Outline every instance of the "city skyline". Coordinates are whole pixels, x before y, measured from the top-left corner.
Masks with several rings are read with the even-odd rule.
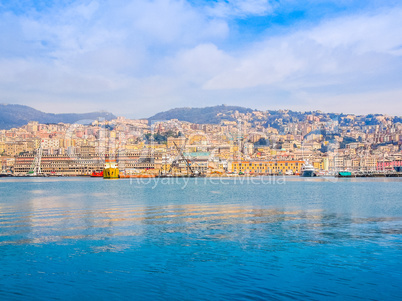
[[[281,114],[257,111],[230,111],[217,114],[225,118],[218,124],[195,123],[173,119],[155,122],[144,119],[133,120],[121,117],[111,120],[95,121],[86,124],[52,123],[44,124],[34,121],[20,127],[0,131],[0,160],[4,175],[22,176],[43,174],[52,176],[96,176],[110,156],[119,160],[120,177],[141,176],[200,174],[205,176],[242,175],[292,175],[301,173],[302,164],[308,165],[320,175],[334,175],[342,171],[353,172],[363,176],[372,176],[375,172],[381,175],[398,176],[402,165],[401,156],[401,134],[402,126],[399,120],[383,116],[358,116],[344,115],[332,120],[331,115],[314,113],[307,115],[288,112]]]
[[[115,1],[111,4],[100,1],[64,1],[57,4],[47,1],[28,4],[18,1],[0,4],[0,23],[3,29],[1,33],[0,66],[3,71],[0,79],[1,103],[24,104],[46,112],[62,113],[104,110],[131,118],[143,118],[175,107],[202,107],[222,104],[237,105],[261,110],[274,109],[290,109],[296,111],[316,110],[357,114],[379,113],[394,115],[402,115],[400,70],[402,64],[401,55],[402,35],[395,30],[401,27],[402,6],[396,1],[381,2],[377,1],[311,1],[300,3],[296,1],[254,1]]]

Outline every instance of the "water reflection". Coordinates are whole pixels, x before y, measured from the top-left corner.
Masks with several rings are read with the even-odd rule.
[[[288,208],[284,210],[277,208],[268,209],[237,205],[187,204],[160,206],[142,206],[112,207],[106,202],[110,196],[106,194],[96,194],[97,205],[79,201],[88,196],[81,194],[67,194],[62,196],[47,196],[31,198],[22,215],[19,210],[3,212],[0,221],[1,229],[1,244],[44,244],[70,240],[97,240],[121,236],[126,237],[137,237],[142,236],[148,239],[160,239],[162,235],[167,235],[164,239],[177,239],[169,234],[182,234],[194,239],[229,240],[245,242],[250,239],[259,238],[263,236],[279,237],[282,242],[327,243],[332,244],[343,241],[368,239],[375,241],[386,235],[401,234],[402,217],[356,218],[338,214],[328,214],[322,209],[303,210]],[[106,208],[99,208],[99,204],[108,205]]]

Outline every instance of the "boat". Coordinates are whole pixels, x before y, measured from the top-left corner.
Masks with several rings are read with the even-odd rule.
[[[352,177],[352,173],[349,171],[339,171],[337,175],[339,177]]]
[[[105,160],[104,168],[103,173],[103,178],[106,179],[115,179],[119,178],[119,171],[117,162],[115,159],[111,159],[107,157]]]
[[[315,177],[318,175],[315,172],[314,166],[312,165],[307,161],[305,161],[307,162],[303,165],[302,170],[300,174],[301,177]]]
[[[103,177],[103,171],[93,171],[91,175],[91,177]]]
[[[31,177],[48,177],[48,174],[42,173],[38,173],[34,171],[30,171],[24,176]]]

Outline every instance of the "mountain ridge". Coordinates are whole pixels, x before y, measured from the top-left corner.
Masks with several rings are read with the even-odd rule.
[[[379,124],[378,116],[386,116],[382,114],[376,114],[360,115],[337,113],[326,113],[319,111],[315,111],[301,112],[289,110],[261,110],[238,106],[222,105],[194,108],[188,107],[175,108],[167,111],[160,112],[146,119],[150,122],[169,120],[174,119],[199,124],[219,124],[223,121],[237,121],[239,113],[240,114],[249,116],[248,121],[254,125],[269,127],[280,128],[289,123],[304,121],[308,115],[316,116],[320,116],[321,121],[329,121],[337,119],[343,124],[348,124],[351,116],[363,124],[368,125]],[[78,114],[74,113],[65,113],[61,114],[47,113],[40,111],[28,106],[15,104],[0,104],[0,130],[7,130],[25,125],[31,121],[37,121],[40,123],[74,123],[80,120],[103,118],[107,120],[111,120],[117,118],[114,114],[107,112],[94,112]],[[402,117],[394,116],[391,119],[395,122],[402,122]]]
[[[72,123],[76,122],[80,120],[91,119],[104,118],[107,120],[111,120],[117,117],[111,113],[107,112],[103,112],[77,113],[61,113],[63,114],[47,113],[43,112],[28,106],[16,104],[0,104],[0,129],[7,130],[13,128],[21,127],[31,121],[36,121],[40,123],[57,123],[61,122],[66,123]]]

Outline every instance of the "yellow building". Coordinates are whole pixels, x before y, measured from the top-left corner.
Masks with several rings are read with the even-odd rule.
[[[27,142],[21,141],[15,141],[11,142],[6,142],[5,145],[5,154],[9,156],[14,156],[26,151],[27,151]]]
[[[207,135],[201,134],[193,134],[195,135],[191,135],[189,139],[189,144],[192,145],[204,145],[208,144],[208,140],[206,136]]]
[[[327,165],[324,160],[318,160],[313,162],[314,169],[317,171],[318,170],[327,170],[326,167]]]
[[[0,154],[2,154],[5,150],[5,143],[4,142],[0,142]]]
[[[167,146],[168,148],[172,148],[176,147],[173,145],[176,144],[176,146],[180,148],[184,147],[186,142],[186,138],[184,137],[180,137],[176,138],[172,137],[168,137],[167,140]]]
[[[233,161],[231,165],[231,171],[235,173],[254,174],[283,174],[292,172],[294,174],[299,174],[304,163],[303,161],[294,160],[268,161],[263,161],[257,160],[255,161]]]

